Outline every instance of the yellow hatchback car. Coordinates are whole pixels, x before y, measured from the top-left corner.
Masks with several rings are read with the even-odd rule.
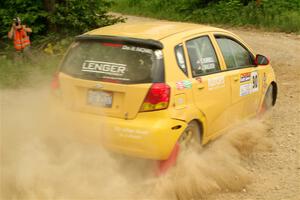
[[[70,47],[63,60],[53,83],[53,89],[58,90],[63,103],[73,110],[79,122],[88,124],[89,128],[93,127],[92,132],[87,126],[87,131],[82,133],[86,137],[94,138],[113,151],[132,156],[157,160],[168,160],[180,144],[186,143],[192,140],[202,144],[206,143],[219,135],[236,122],[254,116],[275,104],[277,93],[277,86],[273,69],[265,56],[254,54],[250,47],[237,36],[232,33],[222,29],[193,24],[172,22],[147,22],[143,23],[113,25],[91,31],[77,37],[74,43]]]

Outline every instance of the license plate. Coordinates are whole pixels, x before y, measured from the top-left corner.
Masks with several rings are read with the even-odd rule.
[[[103,107],[112,107],[112,93],[108,92],[92,90],[88,90],[87,98],[87,102],[89,105]]]

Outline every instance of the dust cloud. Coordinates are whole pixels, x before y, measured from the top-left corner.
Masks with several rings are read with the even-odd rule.
[[[56,107],[52,100],[48,87],[13,90],[0,90],[0,101],[1,105],[0,116],[1,156],[0,160],[1,178],[1,193],[0,198],[5,200],[16,199],[58,199],[62,200],[87,199],[205,199],[211,194],[222,192],[241,191],[250,183],[252,174],[250,166],[252,152],[271,150],[272,144],[267,140],[268,126],[263,119],[247,121],[233,129],[226,135],[202,148],[189,149],[181,153],[177,165],[160,178],[154,175],[155,162],[119,156],[106,151],[94,140],[86,140],[88,133],[82,133],[74,122],[66,117],[64,109]]]

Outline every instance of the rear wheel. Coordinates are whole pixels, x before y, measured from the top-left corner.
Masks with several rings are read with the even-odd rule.
[[[183,132],[177,143],[175,145],[168,159],[166,160],[159,161],[158,171],[158,175],[164,174],[170,168],[175,165],[180,151],[183,151],[194,146],[200,146],[201,142],[201,133],[199,124],[195,121],[191,121]]]
[[[186,128],[179,139],[179,141],[178,141],[182,149],[183,148],[189,148],[192,146],[201,144],[201,134],[199,124],[198,125],[197,121],[191,121]]]

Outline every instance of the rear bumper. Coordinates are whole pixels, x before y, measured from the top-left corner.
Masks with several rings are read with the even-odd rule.
[[[168,158],[182,132],[186,128],[187,124],[182,121],[168,118],[166,111],[157,111],[155,112],[151,112],[139,113],[135,119],[128,120],[117,118],[99,116],[97,115],[84,113],[72,112],[71,118],[76,121],[71,122],[75,124],[81,129],[78,129],[81,137],[85,137],[85,139],[91,139],[100,143],[106,148],[112,151],[131,156],[159,160],[164,160]]]

